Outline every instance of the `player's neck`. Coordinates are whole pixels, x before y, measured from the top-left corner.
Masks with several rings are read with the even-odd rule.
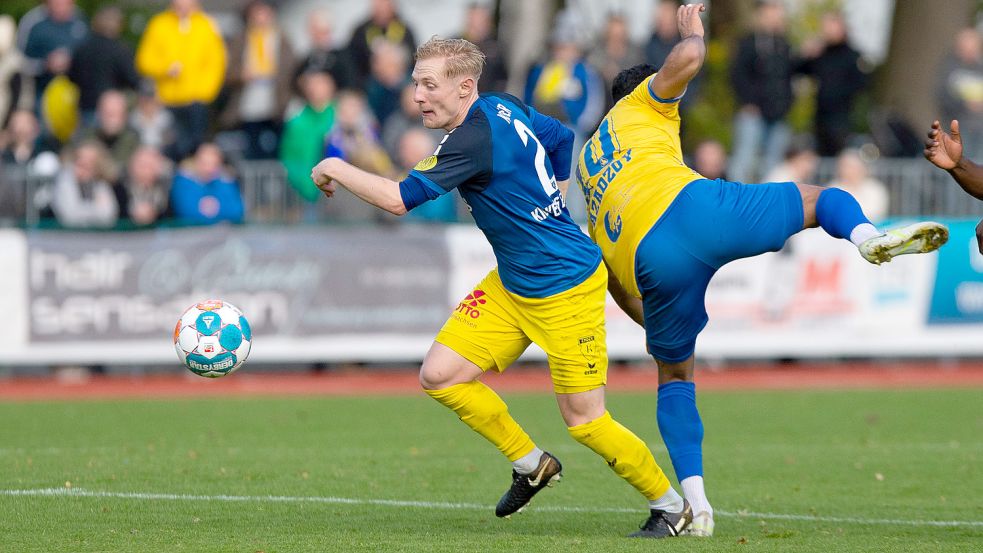
[[[464,121],[473,105],[478,98],[478,94],[475,90],[462,105],[458,112],[452,120],[443,129],[448,132],[461,125]]]

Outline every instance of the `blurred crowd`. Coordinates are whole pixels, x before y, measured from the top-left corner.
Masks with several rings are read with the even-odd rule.
[[[242,159],[279,161],[299,206],[291,217],[300,222],[387,220],[361,202],[342,196],[325,203],[309,178],[310,168],[326,155],[337,155],[364,169],[398,179],[434,150],[443,133],[422,127],[410,77],[417,37],[400,14],[397,0],[372,0],[370,16],[356,27],[344,47],[335,40],[332,13],[319,9],[306,16],[309,50],[298,52],[278,21],[278,13],[270,0],[252,0],[243,8],[240,31],[226,37],[195,0],[172,0],[167,9],[150,17],[134,48],[121,38],[127,15],[113,5],[85,15],[72,0],[46,0],[19,20],[0,15],[0,218],[15,221],[24,216],[25,192],[10,184],[23,176],[45,177],[45,187],[31,195],[32,209],[66,227],[150,226],[165,220],[199,224],[242,221],[249,215],[235,168]],[[735,44],[729,63],[729,82],[736,105],[730,152],[721,142],[706,139],[689,153],[693,167],[706,177],[755,182],[789,180],[814,182],[819,157],[838,157],[835,182],[855,194],[874,219],[888,214],[888,195],[884,185],[868,175],[869,156],[857,147],[851,113],[868,84],[865,60],[850,44],[846,21],[838,11],[822,15],[820,33],[794,48],[788,36],[786,12],[782,1],[757,1],[753,28]],[[562,10],[551,27],[548,50],[520,77],[507,72],[505,43],[498,41],[493,11],[483,3],[468,7],[459,35],[477,44],[488,57],[479,90],[514,90],[539,111],[554,116],[575,131],[579,149],[611,104],[610,83],[621,69],[643,62],[659,67],[677,40],[674,0],[657,0],[650,36],[644,44],[632,43],[625,15],[611,14],[596,34],[572,11]],[[959,33],[938,77],[941,117],[960,119],[967,144],[982,144],[983,102],[983,50],[979,33],[971,27]],[[812,136],[794,136],[787,120],[802,78],[811,80],[815,87]],[[414,210],[412,219],[437,222],[456,221],[465,212],[454,194]],[[699,99],[705,78],[694,80],[683,100],[683,113]]]

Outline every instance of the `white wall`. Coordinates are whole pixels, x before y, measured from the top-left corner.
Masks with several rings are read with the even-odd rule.
[[[314,9],[326,9],[332,13],[335,19],[334,36],[337,45],[342,46],[347,44],[355,27],[369,16],[370,3],[366,0],[286,0],[281,5],[279,12],[281,22],[299,52],[304,52],[309,48],[306,26],[306,15]],[[418,42],[422,42],[435,34],[443,36],[456,36],[462,30],[466,9],[474,0],[397,0],[400,15],[408,22]]]

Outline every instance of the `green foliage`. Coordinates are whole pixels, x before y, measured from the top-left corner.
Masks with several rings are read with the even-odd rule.
[[[3,0],[3,8],[2,13],[10,14],[18,20],[31,9],[43,3],[38,0]],[[89,19],[100,7],[107,5],[116,5],[120,4],[111,0],[76,0],[76,4]]]
[[[19,20],[28,11],[40,3],[36,0],[4,0],[0,13],[13,16],[15,20]]]
[[[736,107],[733,90],[730,84],[728,72],[737,42],[744,32],[727,29],[729,33],[721,33],[708,42],[708,56],[701,75],[702,80],[699,99],[687,108],[683,116],[684,124],[683,149],[688,152],[703,139],[715,139],[723,143],[728,149],[732,148],[731,125]],[[808,0],[794,4],[788,15],[788,36],[795,52],[803,43],[819,34],[822,15],[842,8],[843,0]],[[812,132],[815,115],[816,88],[811,80],[798,77],[794,82],[795,99],[786,118],[793,131],[800,134]],[[866,106],[870,105],[871,100],[868,93],[862,93],[855,107],[852,119],[855,131],[866,131]]]
[[[705,462],[709,495],[717,511],[716,535],[710,540],[684,539],[658,544],[624,539],[645,517],[645,502],[590,451],[570,439],[550,394],[504,394],[513,415],[540,444],[564,460],[562,484],[539,495],[528,511],[507,521],[494,518],[492,507],[510,480],[508,463],[488,444],[427,396],[265,399],[261,398],[0,404],[0,490],[74,489],[92,492],[186,494],[197,498],[143,498],[0,495],[0,542],[4,551],[443,551],[457,553],[473,551],[694,551],[839,552],[974,551],[983,539],[983,480],[980,476],[983,430],[978,390],[701,393],[699,400],[706,429]],[[610,412],[649,443],[662,467],[671,469],[656,426],[654,394],[609,394]],[[322,501],[271,501],[270,496],[321,497]],[[920,524],[920,520],[977,522],[946,527]],[[251,500],[206,499],[221,495],[255,497]],[[418,501],[429,505],[396,505],[385,500]]]
[[[135,46],[149,17],[166,7],[167,2],[163,0],[142,1],[132,0],[123,1],[115,0],[76,0],[76,4],[82,11],[88,21],[100,8],[108,6],[119,6],[127,17],[122,38],[132,46]],[[12,15],[17,21],[27,12],[41,3],[37,0],[2,0],[2,7],[0,13]]]
[[[843,0],[807,0],[799,3],[788,13],[788,33],[790,42],[794,45],[800,45],[805,41],[820,34],[821,22],[823,14],[842,10]]]
[[[796,10],[789,14],[789,26],[788,30],[789,40],[795,52],[807,41],[816,39],[821,29],[821,22],[823,14],[842,9],[842,0],[811,0],[799,4]],[[795,99],[787,117],[788,122],[794,133],[811,133],[814,127],[815,111],[815,103],[817,90],[813,81],[799,78],[794,84]]]
[[[735,99],[729,78],[729,71],[731,54],[728,43],[718,40],[709,40],[707,46],[707,54],[700,78],[699,96],[696,102],[686,108],[683,118],[683,152],[690,152],[699,142],[709,139],[718,140],[730,150],[731,144],[731,125],[736,107]]]

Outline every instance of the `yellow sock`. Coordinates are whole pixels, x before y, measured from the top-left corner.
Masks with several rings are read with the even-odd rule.
[[[427,394],[442,404],[456,412],[462,421],[493,444],[511,461],[515,461],[532,451],[536,447],[528,435],[509,414],[507,406],[501,398],[490,388],[477,380],[437,390],[425,390]]]
[[[645,443],[628,429],[616,422],[606,410],[601,417],[588,423],[568,428],[569,433],[574,439],[600,455],[616,473],[634,487],[649,500],[656,500],[668,491],[670,484]]]

